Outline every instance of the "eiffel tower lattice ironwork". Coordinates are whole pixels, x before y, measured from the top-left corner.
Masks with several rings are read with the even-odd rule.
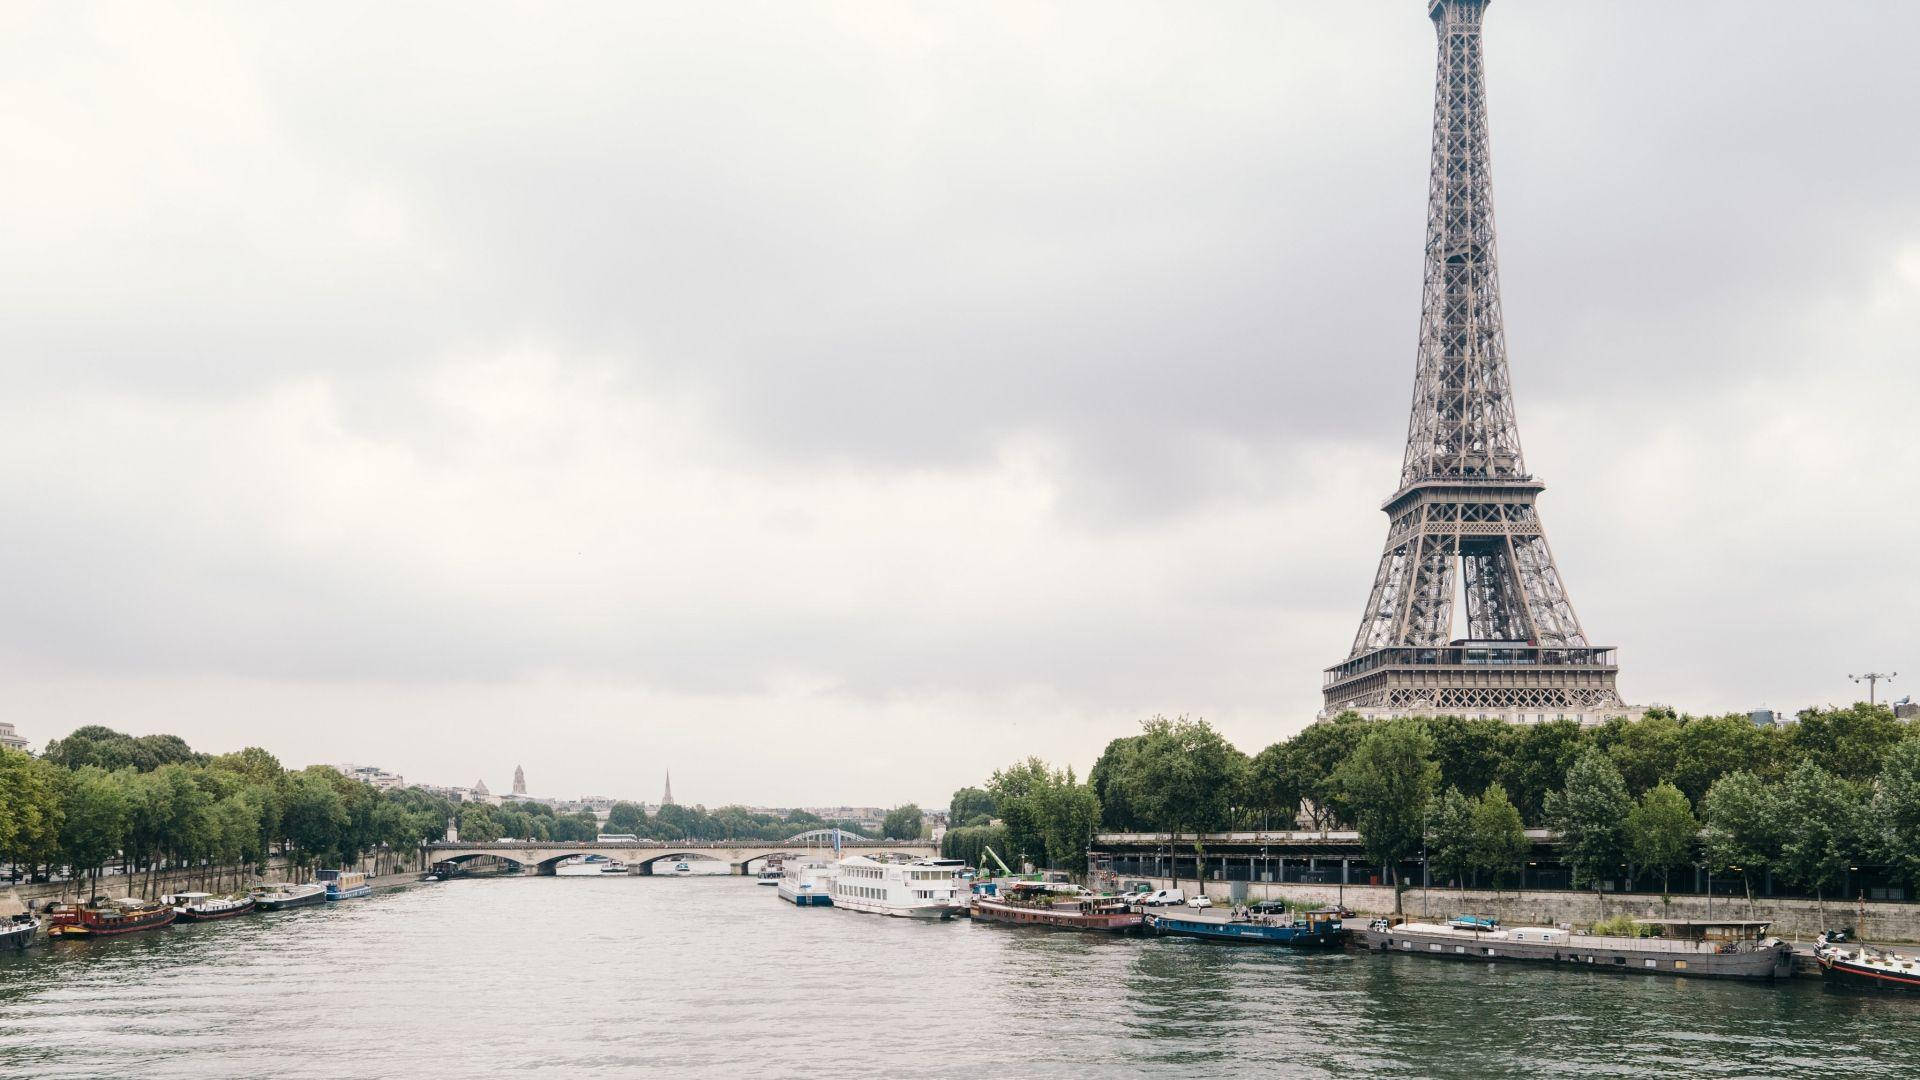
[[[1430,0],[1429,13],[1437,32],[1438,52],[1423,295],[1415,388],[1399,490],[1383,505],[1391,527],[1349,659],[1327,670],[1324,689],[1327,714],[1350,708],[1374,715],[1420,712],[1483,714],[1530,720],[1562,715],[1590,722],[1626,711],[1616,688],[1614,649],[1588,643],[1562,582],[1534,503],[1545,486],[1525,468],[1514,410],[1498,283],[1481,26],[1488,0]],[[1456,566],[1461,574],[1467,636],[1452,639]]]

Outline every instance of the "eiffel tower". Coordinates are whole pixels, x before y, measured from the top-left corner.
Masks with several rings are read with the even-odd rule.
[[[1399,489],[1382,506],[1390,521],[1388,537],[1349,658],[1324,672],[1325,716],[1350,708],[1368,716],[1455,714],[1531,722],[1564,718],[1590,724],[1631,712],[1618,697],[1614,648],[1590,644],[1566,593],[1535,505],[1544,484],[1526,470],[1516,423],[1498,286],[1481,29],[1487,0],[1431,0],[1428,11],[1437,32],[1438,53],[1422,312],[1413,403]],[[1460,567],[1467,636],[1452,638],[1456,566]]]

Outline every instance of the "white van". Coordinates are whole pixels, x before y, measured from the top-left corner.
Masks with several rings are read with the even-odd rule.
[[[1157,890],[1140,898],[1140,903],[1147,906],[1176,906],[1184,904],[1186,899],[1182,890],[1177,888]]]

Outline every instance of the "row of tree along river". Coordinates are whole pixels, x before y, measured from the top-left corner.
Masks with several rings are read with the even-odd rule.
[[[1690,717],[1662,709],[1584,729],[1570,720],[1523,725],[1454,716],[1370,721],[1345,713],[1248,756],[1203,721],[1155,717],[1138,734],[1112,740],[1084,778],[1033,758],[1014,764],[952,796],[943,854],[974,863],[987,845],[1042,867],[1082,870],[1095,833],[1153,831],[1174,836],[1269,828],[1352,829],[1385,883],[1408,885],[1408,867],[1457,884],[1513,885],[1530,856],[1529,828],[1551,830],[1554,856],[1570,873],[1570,887],[1691,891],[1695,866],[1715,876],[1721,889],[1866,900],[1908,898],[1920,883],[1920,731],[1882,706],[1804,710],[1794,721],[1758,726],[1743,715]]]

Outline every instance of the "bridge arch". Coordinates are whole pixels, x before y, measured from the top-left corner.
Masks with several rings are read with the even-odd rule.
[[[786,839],[782,843],[793,844],[831,846],[837,833],[842,844],[851,843],[875,843],[874,839],[845,829],[822,828],[802,832]]]
[[[642,858],[638,856],[625,860],[637,872],[650,875],[659,873],[658,864],[664,863],[671,864],[677,862],[709,862],[727,866],[732,873],[730,860],[694,850],[675,852],[671,851]]]

